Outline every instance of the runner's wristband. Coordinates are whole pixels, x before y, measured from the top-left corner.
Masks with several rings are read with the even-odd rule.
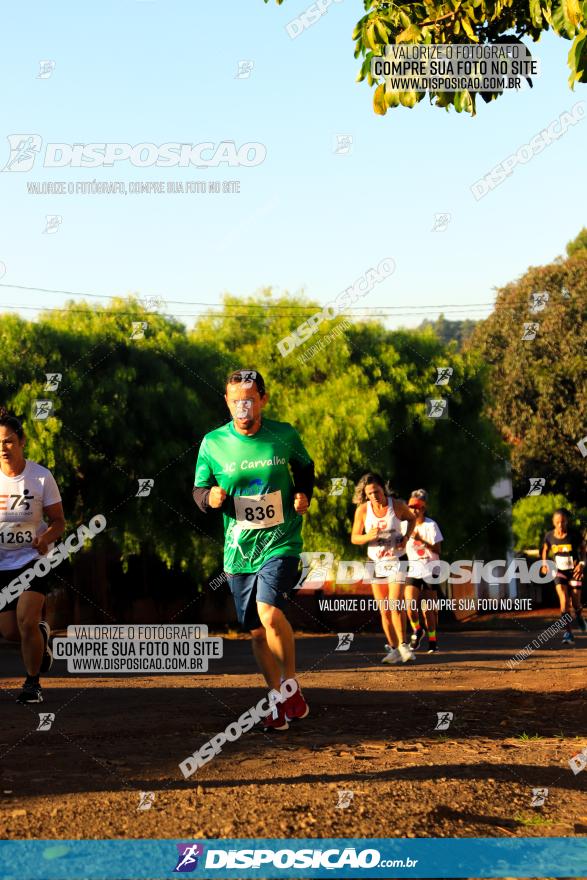
[[[294,494],[301,493],[306,495],[309,504],[312,499],[315,478],[314,473],[314,466],[313,462],[306,464],[301,464],[293,460],[290,464],[292,472],[294,487]]]

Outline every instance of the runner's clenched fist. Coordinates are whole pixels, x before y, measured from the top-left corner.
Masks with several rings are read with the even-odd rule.
[[[213,486],[210,491],[208,502],[211,507],[216,509],[221,507],[225,499],[227,494],[225,490],[219,486]]]
[[[294,508],[295,512],[301,515],[305,514],[307,512],[309,505],[307,497],[304,493],[296,493],[294,496]]]

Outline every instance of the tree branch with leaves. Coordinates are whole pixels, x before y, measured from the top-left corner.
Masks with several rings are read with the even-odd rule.
[[[572,89],[577,82],[587,83],[587,0],[478,0],[455,0],[411,2],[393,2],[389,0],[364,0],[365,15],[358,21],[352,36],[355,43],[355,58],[363,58],[357,79],[374,87],[373,107],[376,114],[385,115],[388,109],[401,106],[412,108],[428,95],[431,104],[448,110],[451,105],[459,112],[476,113],[476,100],[478,93],[487,104],[498,98],[503,91],[478,92],[472,91],[394,91],[371,72],[373,59],[384,54],[388,45],[426,45],[467,43],[490,44],[521,42],[523,37],[530,37],[535,43],[548,30],[572,42],[568,55],[569,83]],[[284,1],[276,0],[278,6]]]

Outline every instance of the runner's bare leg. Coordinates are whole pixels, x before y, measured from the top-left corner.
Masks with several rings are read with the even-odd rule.
[[[268,648],[274,658],[279,665],[286,679],[295,677],[295,641],[292,627],[281,609],[263,602],[257,602],[257,608],[259,616],[265,630]]]
[[[407,609],[407,614],[412,631],[416,631],[420,624],[419,616],[420,602],[420,589],[414,586],[406,584],[405,589],[405,598]]]
[[[425,590],[422,591],[422,599],[426,601],[427,605],[426,609],[424,613],[426,627],[427,631],[437,632],[438,627],[438,612],[433,607],[432,603],[437,599],[437,593],[433,590]]]
[[[15,611],[0,612],[0,635],[8,641],[16,642],[20,642],[20,632],[17,625]]]
[[[39,628],[39,623],[41,619],[41,612],[45,598],[42,594],[31,592],[25,592],[19,597],[16,614],[17,622],[21,637],[21,650],[26,670],[28,675],[38,675],[43,656],[44,641]]]
[[[378,603],[383,631],[389,645],[393,648],[397,648],[399,643],[392,623],[392,613],[389,598],[389,590],[387,584],[377,584],[373,583],[372,588],[373,594]]]
[[[404,599],[404,585],[401,583],[389,583],[389,596],[390,604],[392,609],[391,614],[392,624],[395,631],[397,643],[399,645],[405,642],[406,613],[398,607],[400,602]]]
[[[253,654],[269,689],[279,689],[280,685],[281,670],[279,664],[271,652],[267,643],[265,629],[262,627],[251,631]]]

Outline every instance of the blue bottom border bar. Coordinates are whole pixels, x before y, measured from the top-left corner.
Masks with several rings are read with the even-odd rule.
[[[532,838],[310,839],[118,840],[36,840],[0,841],[0,880],[156,880],[188,875],[194,878],[300,878],[391,878],[398,877],[431,878],[443,877],[458,878],[583,878],[587,876],[587,837],[561,838]]]

